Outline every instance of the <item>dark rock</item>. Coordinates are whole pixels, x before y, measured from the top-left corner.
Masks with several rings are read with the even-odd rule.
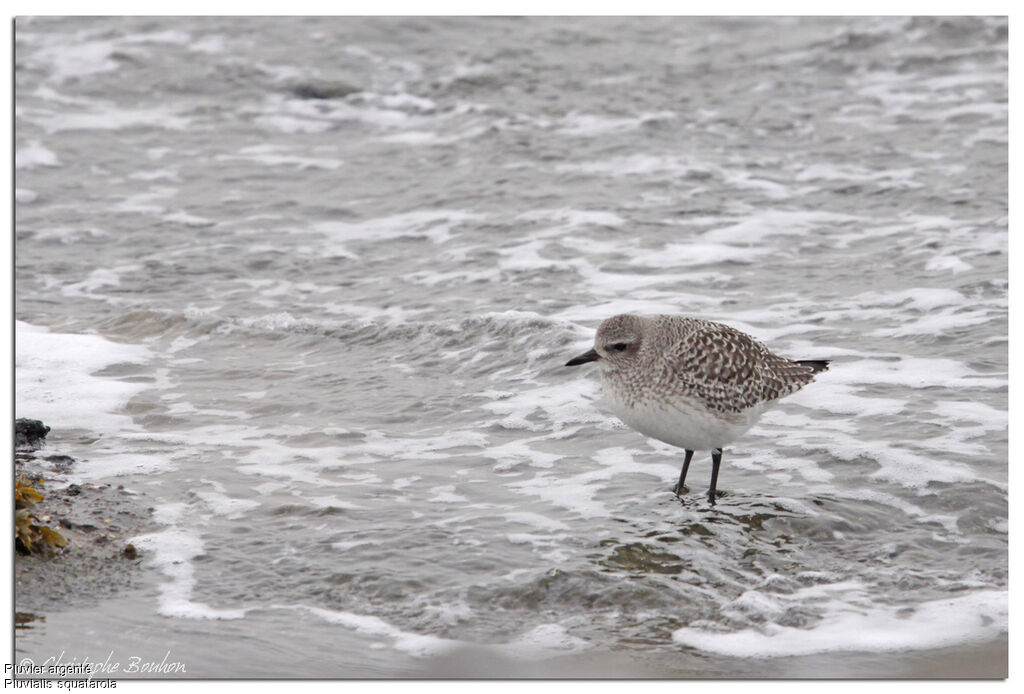
[[[45,622],[45,617],[31,613],[19,611],[15,613],[15,627],[20,629],[31,628],[29,625],[33,622],[38,621]]]
[[[65,455],[53,455],[45,457],[45,460],[53,464],[55,472],[68,472],[73,466],[76,461],[73,457]]]
[[[137,559],[139,554],[137,548],[133,544],[129,543],[122,549],[121,555],[124,559],[131,560]]]
[[[69,496],[77,496],[82,493],[82,489],[79,485],[75,484],[70,484],[65,490],[65,494]]]
[[[292,85],[288,90],[295,96],[302,99],[312,99],[321,100],[342,98],[351,94],[356,93],[363,90],[351,85],[339,82],[323,82],[315,83],[308,82]]]
[[[15,442],[17,448],[22,448],[37,449],[42,445],[47,434],[51,429],[39,420],[21,418],[16,420],[15,425]]]

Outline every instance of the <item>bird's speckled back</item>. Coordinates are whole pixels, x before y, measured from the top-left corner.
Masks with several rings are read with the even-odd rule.
[[[724,415],[741,412],[760,403],[772,401],[794,392],[813,379],[816,369],[774,354],[764,345],[734,328],[707,320],[670,315],[644,316],[622,314],[606,319],[598,329],[594,344],[602,356],[602,376],[608,386],[615,388],[621,398],[628,402],[652,398],[687,397],[701,401],[710,409]],[[639,342],[620,354],[607,348],[637,335]]]

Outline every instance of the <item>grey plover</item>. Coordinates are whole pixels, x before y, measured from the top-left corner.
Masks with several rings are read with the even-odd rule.
[[[606,319],[597,330],[594,348],[566,362],[567,367],[595,361],[600,365],[603,395],[613,412],[630,427],[648,436],[684,449],[685,457],[678,483],[673,490],[678,497],[682,492],[694,450],[711,450],[713,465],[708,499],[713,506],[723,447],[747,431],[776,400],[795,392],[829,366],[828,360],[791,360],[775,354],[751,336],[731,327],[706,320],[670,315],[646,316],[623,314]]]

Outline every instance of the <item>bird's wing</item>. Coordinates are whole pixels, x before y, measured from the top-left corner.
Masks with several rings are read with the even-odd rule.
[[[688,395],[700,399],[711,409],[725,413],[740,412],[759,403],[778,399],[795,391],[812,379],[813,369],[770,352],[763,344],[744,333],[725,325],[701,320],[679,343],[680,348],[674,358],[678,374],[690,391]]]

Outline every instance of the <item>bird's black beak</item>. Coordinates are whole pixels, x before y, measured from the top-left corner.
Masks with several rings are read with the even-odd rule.
[[[575,366],[600,359],[600,355],[593,348],[588,351],[569,360],[564,366]]]

